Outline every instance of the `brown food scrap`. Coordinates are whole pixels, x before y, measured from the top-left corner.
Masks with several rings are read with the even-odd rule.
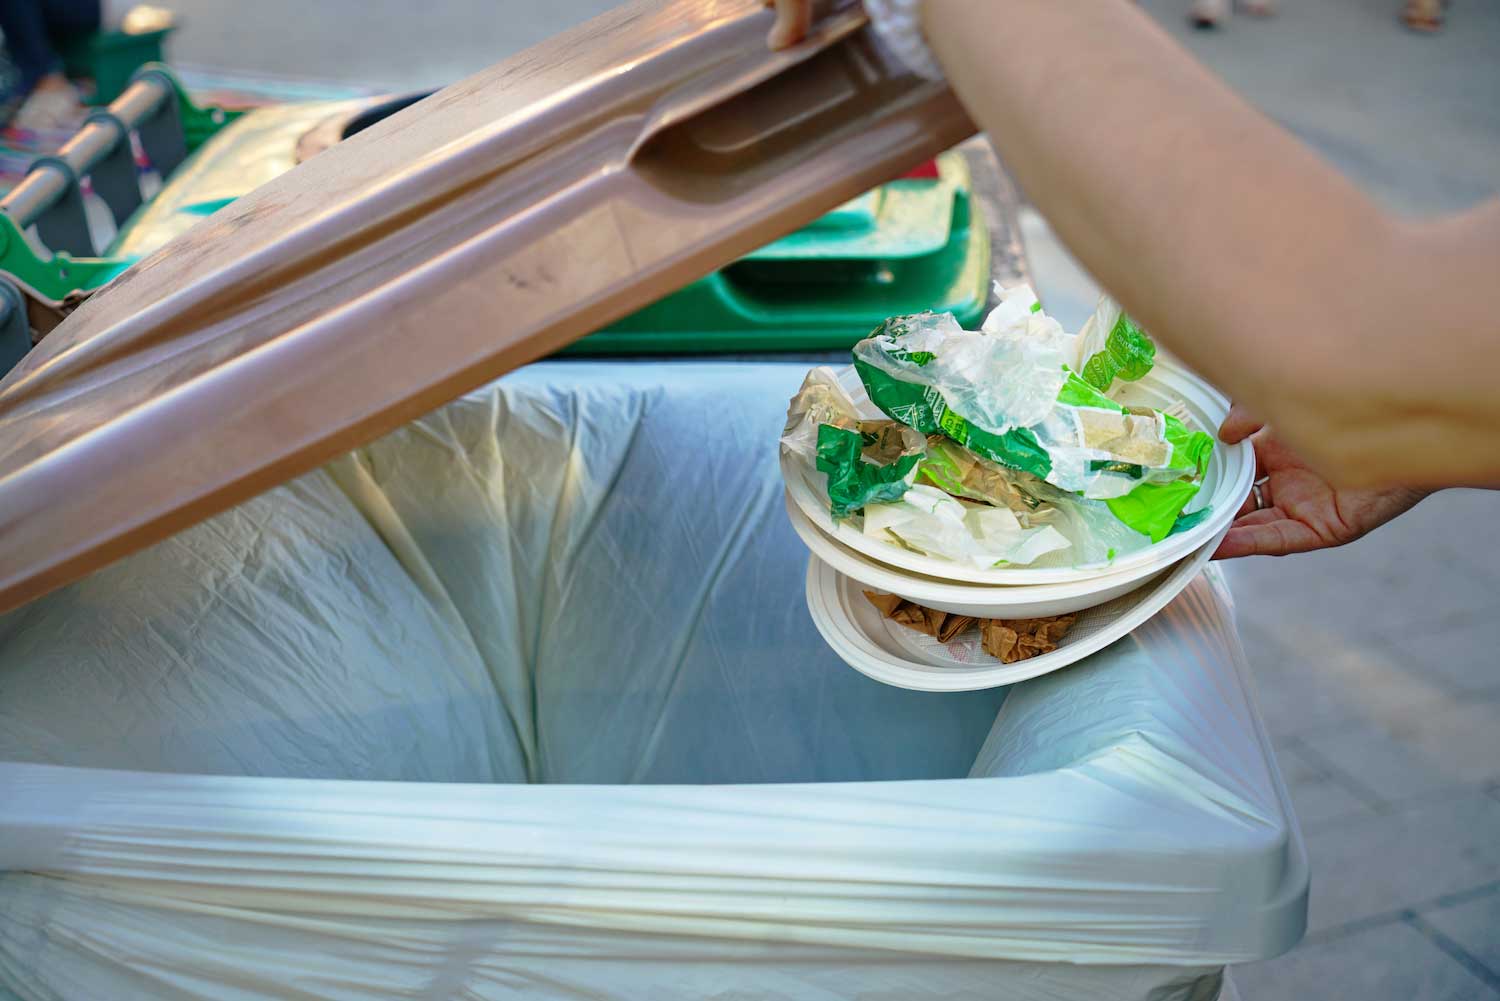
[[[944,625],[947,617],[946,613],[926,608],[896,596],[869,591],[863,591],[868,600],[887,617],[907,627],[932,636],[938,636]]]
[[[909,602],[904,602],[890,617],[901,624],[918,631],[932,636],[935,630],[927,609]]]
[[[950,613],[946,617],[940,629],[936,634],[936,638],[941,642],[946,643],[952,640],[962,633],[966,631],[978,621],[975,617],[952,614]]]
[[[1014,620],[986,619],[981,624],[981,644],[985,651],[1007,665],[1057,650],[1058,643],[1076,621],[1076,614]]]
[[[904,457],[921,451],[925,443],[925,438],[913,429],[896,421],[886,420],[865,420],[858,422],[857,428],[863,439],[862,455],[869,461],[882,466],[893,464]]]
[[[1076,614],[1009,620],[983,619],[948,613],[922,606],[894,595],[863,591],[868,600],[887,617],[907,627],[934,637],[945,644],[977,624],[981,627],[981,648],[1004,663],[1009,664],[1055,651],[1060,641],[1077,620]]]
[[[1025,655],[1018,653],[1019,633],[1000,620],[986,619],[981,625],[981,644],[984,651],[1005,663],[1011,663],[1020,659],[1024,659]]]
[[[956,615],[925,607],[893,595],[864,591],[866,598],[887,617],[907,627],[934,637],[941,642],[948,642],[978,621],[973,617]]]
[[[886,594],[865,590],[863,594],[882,614],[888,617],[892,617],[898,608],[904,603],[904,599],[892,594]]]

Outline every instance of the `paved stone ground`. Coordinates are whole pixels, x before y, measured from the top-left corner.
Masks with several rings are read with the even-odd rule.
[[[1230,567],[1243,631],[1258,677],[1260,701],[1306,833],[1314,874],[1310,935],[1293,954],[1236,971],[1246,1001],[1461,1001],[1500,997],[1500,547],[1500,494],[1453,490],[1430,499],[1406,517],[1343,551],[1278,560],[1241,561]],[[1413,213],[1452,211],[1500,190],[1500,1],[1456,0],[1446,33],[1432,38],[1412,36],[1395,25],[1396,0],[1286,0],[1284,14],[1269,23],[1240,19],[1217,33],[1192,33],[1180,20],[1187,0],[1148,0],[1146,6],[1223,76],[1391,206]],[[414,87],[439,85],[592,15],[609,1],[377,0],[256,0],[170,0],[188,20],[173,54],[179,61],[237,69]],[[1033,212],[1024,225],[1032,267],[1053,311],[1078,323],[1092,306],[1093,290]]]

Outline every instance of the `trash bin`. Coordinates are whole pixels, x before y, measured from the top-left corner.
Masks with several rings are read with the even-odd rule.
[[[1216,998],[1223,965],[1279,953],[1300,937],[1308,876],[1301,844],[1246,684],[1227,592],[1210,573],[1134,635],[1076,666],[1008,689],[939,696],[883,686],[851,670],[818,638],[802,601],[805,548],[785,520],[775,439],[804,365],[548,363],[524,369],[348,455],[0,619],[0,895],[0,988],[21,998],[432,997],[795,997]]]
[[[775,440],[806,365],[533,361],[953,145],[973,129],[952,94],[885,59],[856,9],[833,14],[797,52],[767,54],[760,3],[690,8],[655,0],[625,7],[372,126],[223,208],[72,310],[0,385],[0,931],[0,996],[81,998],[941,997],[1214,999],[1225,965],[1283,952],[1301,935],[1308,875],[1299,835],[1246,686],[1227,593],[1207,574],[1143,627],[1086,662],[1006,689],[942,695],[887,688],[847,668],[820,640],[803,603],[804,548],[783,514]],[[788,94],[806,95],[816,112],[787,116]]]

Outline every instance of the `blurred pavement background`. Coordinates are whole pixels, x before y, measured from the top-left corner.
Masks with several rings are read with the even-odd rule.
[[[1307,836],[1314,876],[1310,934],[1293,954],[1236,971],[1246,1001],[1465,1001],[1500,997],[1500,548],[1500,494],[1450,490],[1365,540],[1336,552],[1230,564],[1244,638],[1258,677],[1259,697]],[[1455,0],[1444,33],[1428,38],[1404,31],[1397,22],[1398,0],[1287,0],[1283,14],[1269,22],[1240,18],[1214,32],[1195,32],[1182,21],[1188,0],[1148,0],[1146,8],[1228,81],[1384,202],[1403,212],[1428,215],[1457,209],[1500,193],[1500,0]],[[185,20],[171,57],[183,64],[410,89],[439,86],[610,7],[608,0],[424,0],[256,0],[168,0]],[[1039,289],[1053,312],[1075,329],[1091,309],[1096,290],[1034,212],[1025,213],[1023,231]]]

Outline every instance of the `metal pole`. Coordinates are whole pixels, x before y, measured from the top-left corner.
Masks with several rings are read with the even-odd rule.
[[[22,230],[30,225],[66,192],[74,177],[85,176],[110,153],[123,137],[113,125],[107,122],[94,121],[88,123],[59,150],[55,157],[72,168],[73,178],[55,165],[42,163],[0,201],[0,207]],[[133,130],[156,113],[163,101],[174,98],[171,88],[163,81],[148,76],[135,82],[109,106],[108,112],[128,130]]]

